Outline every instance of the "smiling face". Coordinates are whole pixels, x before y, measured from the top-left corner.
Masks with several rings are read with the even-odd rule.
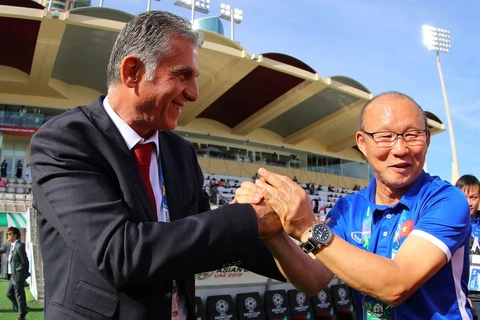
[[[430,139],[429,132],[422,145],[411,146],[407,145],[401,136],[391,148],[379,148],[374,140],[362,131],[357,131],[356,138],[358,147],[366,157],[375,175],[377,187],[377,200],[381,202],[386,200],[393,203],[378,203],[382,204],[391,204],[398,201],[401,197],[416,180],[422,172]],[[386,95],[372,102],[364,111],[363,130],[369,132],[390,131],[402,134],[408,130],[426,130],[422,112],[415,103],[404,97]]]
[[[172,35],[171,54],[167,57],[160,59],[157,67],[152,74],[152,79],[148,79],[145,67],[136,56],[127,56],[122,63],[122,80],[128,93],[129,103],[125,103],[126,100],[118,101],[118,95],[115,105],[117,106],[123,102],[124,107],[115,110],[122,118],[128,124],[142,137],[147,138],[155,131],[174,130],[177,126],[177,121],[181,114],[181,108],[188,102],[193,102],[197,100],[199,95],[196,79],[199,73],[197,58],[197,50],[195,44],[180,36]]]

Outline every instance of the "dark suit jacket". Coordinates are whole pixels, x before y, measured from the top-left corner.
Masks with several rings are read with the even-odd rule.
[[[171,294],[172,280],[176,279],[179,289],[186,292],[190,320],[194,318],[194,274],[219,268],[226,265],[239,264],[243,267],[264,275],[282,279],[266,246],[258,240],[256,215],[251,205],[230,205],[210,212],[208,197],[202,189],[203,177],[194,149],[191,144],[173,132],[161,132],[158,138],[171,219],[171,223],[158,223],[132,153],[127,147],[121,135],[101,105],[103,96],[88,106],[75,108],[45,123],[31,140],[31,163],[35,199],[40,233],[40,242],[44,260],[45,290],[45,319],[136,319],[169,319],[171,312]]]
[[[28,276],[29,268],[29,262],[27,257],[24,243],[17,241],[14,246],[12,254],[11,267],[11,282],[19,282],[24,283]],[[0,248],[0,254],[5,253],[7,260],[9,255],[11,246],[12,244],[8,242],[4,242]]]

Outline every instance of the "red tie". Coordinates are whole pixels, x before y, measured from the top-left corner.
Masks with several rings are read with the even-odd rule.
[[[152,186],[150,179],[150,166],[152,153],[153,145],[152,143],[147,143],[145,144],[138,144],[133,148],[136,162],[142,177],[145,186],[151,202],[154,209],[157,214],[156,202]]]

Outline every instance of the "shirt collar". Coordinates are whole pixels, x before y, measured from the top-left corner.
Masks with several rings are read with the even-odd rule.
[[[402,204],[409,209],[411,209],[415,202],[417,196],[421,188],[422,188],[429,176],[429,174],[422,170],[422,172],[415,182],[412,185],[401,198],[399,202],[391,206],[392,208],[398,206],[396,205]],[[386,208],[387,206],[376,205],[375,201],[376,187],[376,180],[377,179],[373,178],[370,183],[367,189],[367,195],[369,202],[375,205],[380,209],[382,208]]]
[[[158,130],[152,136],[147,139],[144,139],[135,132],[112,108],[108,100],[108,96],[107,95],[103,101],[103,106],[108,115],[114,123],[117,128],[118,129],[128,148],[130,151],[137,144],[143,144],[153,142],[156,148],[157,154],[159,154],[158,135]]]

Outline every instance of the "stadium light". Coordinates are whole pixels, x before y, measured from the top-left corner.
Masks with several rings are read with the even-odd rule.
[[[240,24],[243,19],[243,10],[241,10],[237,8],[234,9],[229,6],[231,5],[227,5],[223,3],[221,5],[221,13],[219,17],[224,19],[230,21],[231,35],[231,39],[233,42],[234,38],[234,23]]]
[[[148,13],[151,9],[151,0],[148,0],[147,5],[147,11]],[[160,2],[160,0],[156,0],[154,1]]]
[[[440,59],[440,52],[448,53],[451,47],[450,32],[449,30],[439,28],[429,25],[422,25],[423,33],[423,44],[430,50],[436,52],[436,58],[440,79],[444,100],[446,111],[452,154],[452,179],[451,183],[454,184],[459,177],[459,170],[457,154],[453,127],[445,84]]]
[[[177,0],[173,3],[176,5],[191,10],[191,19],[192,27],[195,17],[195,11],[201,12],[202,13],[207,14],[209,13],[210,5],[210,0]]]

